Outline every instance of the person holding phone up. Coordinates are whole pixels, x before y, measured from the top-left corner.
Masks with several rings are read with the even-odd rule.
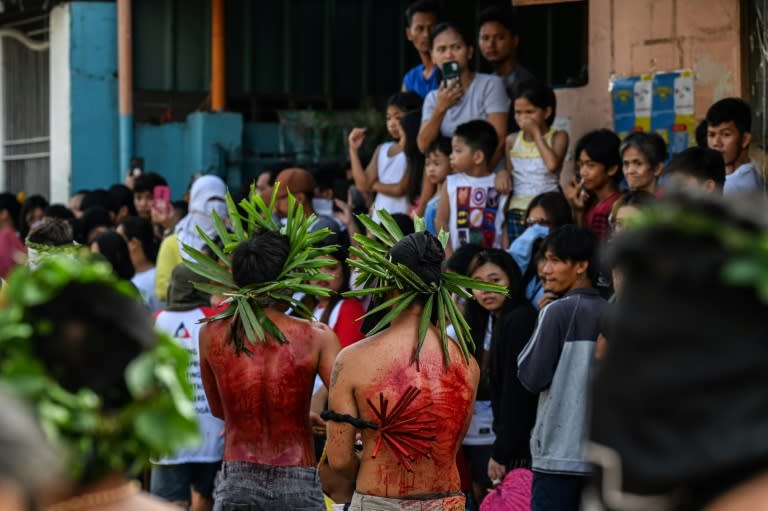
[[[470,66],[474,49],[469,40],[457,26],[450,23],[441,23],[434,28],[431,34],[431,49],[433,62],[443,70],[443,80],[438,89],[429,93],[424,102],[422,114],[422,124],[417,140],[419,149],[423,151],[439,136],[452,137],[457,126],[472,120],[487,120],[497,132],[500,143],[490,163],[490,169],[503,168],[501,158],[507,127],[507,117],[510,103],[501,78],[494,75],[474,72]],[[421,199],[418,214],[423,214],[423,209],[428,201],[434,194],[434,184],[425,179],[422,185]],[[511,181],[507,173],[503,172],[497,175],[496,188],[502,193],[508,193],[511,188]]]

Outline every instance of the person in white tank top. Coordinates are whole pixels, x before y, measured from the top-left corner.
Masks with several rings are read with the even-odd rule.
[[[556,99],[554,92],[551,88],[537,81],[532,81],[521,84],[520,92],[514,103],[515,119],[521,130],[507,136],[505,148],[507,170],[512,175],[513,187],[512,195],[507,207],[504,248],[526,228],[523,216],[532,198],[544,192],[559,190],[560,171],[567,151],[569,141],[567,132],[552,129],[551,126],[555,119]]]
[[[404,148],[405,141],[399,120],[409,111],[420,108],[422,99],[413,92],[400,92],[389,98],[386,113],[386,123],[387,129],[394,142],[386,142],[378,146],[366,169],[363,168],[358,152],[364,141],[366,134],[366,128],[354,128],[348,137],[350,162],[355,185],[361,192],[375,192],[376,194],[371,210],[372,218],[377,221],[376,210],[385,209],[391,214],[408,213],[410,205],[407,195],[409,173]]]

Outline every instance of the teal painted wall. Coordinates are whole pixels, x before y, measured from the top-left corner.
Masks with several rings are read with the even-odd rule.
[[[186,191],[189,181],[190,172],[186,172],[183,164],[184,154],[184,139],[185,123],[169,123],[161,125],[140,124],[135,124],[135,154],[144,158],[145,170],[155,172],[165,177],[169,184],[172,200],[180,200]]]
[[[72,2],[70,24],[71,112],[71,190],[104,188],[122,180],[118,162],[118,130],[116,19],[115,3],[101,2]]]
[[[234,190],[240,189],[240,160],[243,132],[242,115],[227,113],[218,114],[201,112],[190,115],[185,123],[170,123],[159,125],[137,123],[135,129],[136,155],[143,157],[146,170],[156,172],[166,178],[171,189],[172,198],[179,201],[186,192],[192,175],[198,173],[215,174],[223,177]]]

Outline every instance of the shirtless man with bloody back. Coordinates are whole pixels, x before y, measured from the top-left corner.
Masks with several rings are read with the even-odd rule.
[[[315,465],[309,411],[314,378],[317,373],[327,385],[332,366],[340,346],[335,334],[325,325],[288,316],[275,304],[267,304],[261,309],[288,340],[283,345],[269,335],[263,342],[238,346],[233,342],[232,319],[217,321],[204,326],[200,335],[201,374],[212,413],[225,421],[224,462],[214,494],[215,510],[232,509],[232,505],[250,506],[255,509],[323,509],[323,497]],[[273,281],[282,269],[290,249],[288,237],[272,232],[263,232],[240,244],[232,254],[232,275],[237,286]]]
[[[418,361],[414,361],[422,312],[429,295],[416,300],[394,319],[388,328],[343,350],[336,359],[330,389],[329,408],[337,417],[329,419],[327,452],[331,468],[358,482],[350,509],[355,511],[367,509],[388,510],[410,509],[463,510],[465,499],[460,490],[459,474],[455,462],[457,450],[469,423],[479,377],[479,369],[473,358],[467,360],[456,342],[449,340],[443,345],[438,328],[432,324],[428,326]],[[443,251],[436,239],[425,232],[406,236],[390,250],[391,261],[405,264],[427,283],[439,281]],[[370,425],[362,428],[363,451],[358,455],[353,448],[357,429],[362,422]]]

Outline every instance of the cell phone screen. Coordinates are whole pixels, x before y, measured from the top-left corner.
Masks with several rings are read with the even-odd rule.
[[[444,80],[446,87],[452,86],[455,82],[456,83],[460,84],[460,78],[459,65],[457,61],[448,61],[443,64],[442,69],[443,80]]]
[[[157,206],[161,207],[167,212],[170,208],[170,190],[168,186],[163,185],[159,185],[154,187],[153,192],[153,196],[154,202]]]

